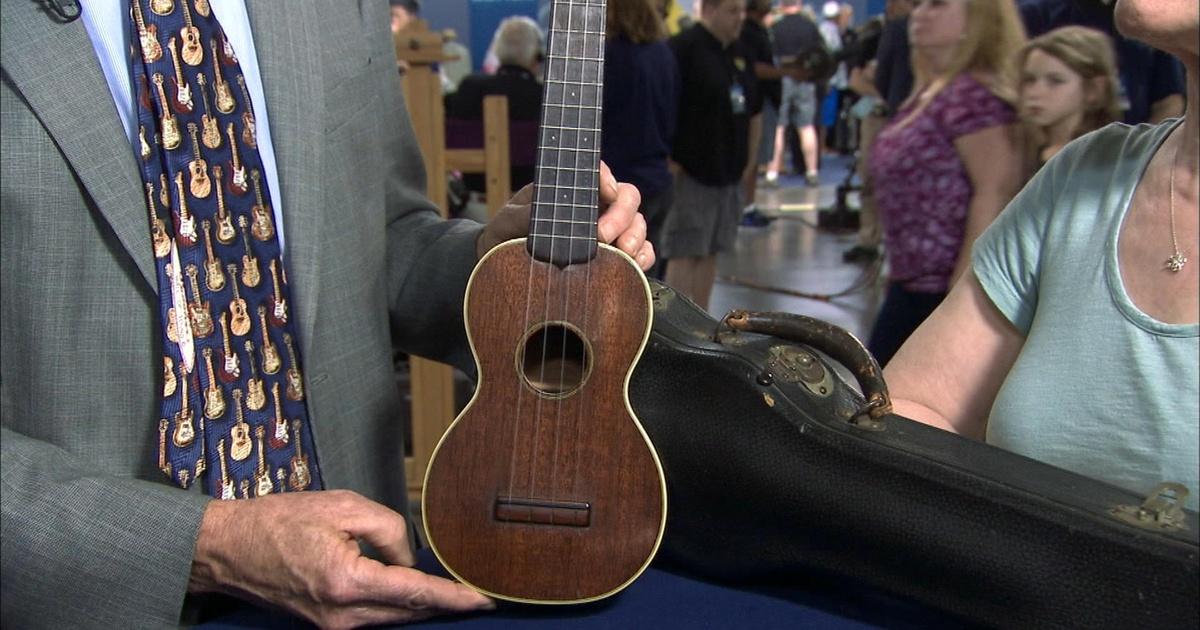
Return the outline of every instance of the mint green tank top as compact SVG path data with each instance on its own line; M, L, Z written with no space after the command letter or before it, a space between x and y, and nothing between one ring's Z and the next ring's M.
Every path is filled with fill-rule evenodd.
M1200 324L1166 324L1137 309L1124 289L1118 265L1118 235L1137 184L1155 151L1180 121L1174 119L1157 126L1113 124L1072 143L1046 164L973 246L973 270L991 301L1025 336L1025 342L992 407L987 430L988 443L1145 495L1163 480L1183 483L1191 491L1185 505L1195 511L1200 493ZM1195 255L1195 242L1186 247Z

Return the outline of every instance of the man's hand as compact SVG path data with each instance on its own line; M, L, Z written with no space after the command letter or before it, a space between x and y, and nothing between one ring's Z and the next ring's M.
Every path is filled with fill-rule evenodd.
M409 622L442 613L494 608L494 602L465 586L409 568L413 563L404 517L353 492L337 490L273 495L251 500L210 501L204 516L197 541L189 587L189 592L222 592L283 609L303 617L323 628L352 628L364 625ZM388 565L361 555L359 539L377 549Z
M598 235L601 242L613 244L633 258L643 270L649 269L655 262L655 254L652 244L645 240L647 227L644 218L638 211L640 204L640 194L633 185L617 182L607 165L601 162L600 203L603 209L598 222ZM533 191L533 185L527 185L515 194L512 198L489 223L477 241L477 256L481 257L493 247L505 241L527 235Z

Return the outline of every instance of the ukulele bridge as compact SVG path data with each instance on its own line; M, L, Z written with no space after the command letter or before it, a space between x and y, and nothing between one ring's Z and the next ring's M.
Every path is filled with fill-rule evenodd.
M590 504L584 502L560 501L514 497L496 497L494 516L497 521L575 527L586 527L590 525Z

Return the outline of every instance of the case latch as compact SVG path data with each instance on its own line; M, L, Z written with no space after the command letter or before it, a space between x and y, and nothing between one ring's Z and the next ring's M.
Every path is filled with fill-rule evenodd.
M1186 515L1181 507L1190 493L1185 484L1166 482L1158 485L1147 497L1140 506L1128 505L1120 505L1110 509L1110 513L1120 520L1139 527L1155 531L1179 531L1188 529Z

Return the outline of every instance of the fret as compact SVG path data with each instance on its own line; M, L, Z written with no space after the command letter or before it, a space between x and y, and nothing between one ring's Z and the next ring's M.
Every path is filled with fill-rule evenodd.
M601 112L603 93L604 46L606 9L604 0L558 0L552 5L544 82L545 88L541 118L534 204L531 215L529 248L534 258L561 266L590 260L596 249L596 221L599 201L599 169ZM583 248L575 248L576 242L588 244Z
M548 218L534 217L531 219L534 221L546 223L572 225L581 225L590 227L593 225L593 221L588 221L569 219L561 219L552 217Z
M545 105L546 111L545 122L552 128L565 128L578 129L582 131L598 133L601 116L598 108L590 109L584 109L569 107L565 108L555 105ZM557 120L557 125L548 124Z
M535 196L535 213L537 208L542 206L559 207L588 207L594 210L597 206L598 190L591 188L580 188L565 186L555 186L548 184L537 189Z
M595 235L580 235L558 234L549 235L547 234L542 234L534 237L540 239L551 239L549 240L561 239L583 241L595 241Z

